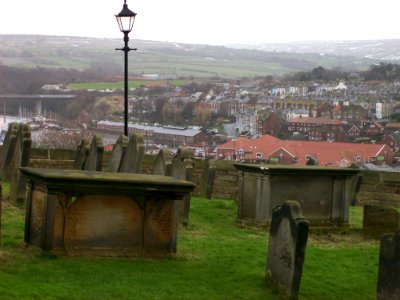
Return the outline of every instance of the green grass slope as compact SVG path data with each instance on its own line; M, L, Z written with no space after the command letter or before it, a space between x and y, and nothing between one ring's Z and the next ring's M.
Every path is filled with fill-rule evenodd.
M3 211L3 245L0 258L0 291L1 299L280 299L275 292L267 287L264 280L267 249L268 231L261 229L240 229L235 225L236 205L234 201L222 200L211 201L195 198L191 204L190 226L179 228L177 257L159 260L151 259L81 258L61 257L47 254L32 246L26 247L23 242L24 211L6 204ZM299 299L375 299L375 290L377 278L378 242L365 239L357 233L343 235L310 235L307 249ZM361 210L352 208L352 215L357 216L361 215Z

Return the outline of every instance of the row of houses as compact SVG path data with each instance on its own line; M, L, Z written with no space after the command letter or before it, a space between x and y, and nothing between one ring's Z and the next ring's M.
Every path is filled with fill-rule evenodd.
M386 164L393 165L394 157L393 151L386 144L364 144L302 141L296 141L282 140L266 134L254 139L244 137L240 137L218 146L216 149L216 156L220 159L227 159L244 161L274 163L288 165L292 164L299 165L316 164L321 166L344 167L348 167L354 164L359 164L370 163L378 165Z

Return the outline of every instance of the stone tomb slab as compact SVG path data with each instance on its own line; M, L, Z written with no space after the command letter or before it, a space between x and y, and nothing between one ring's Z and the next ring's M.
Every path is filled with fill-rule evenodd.
M25 228L25 239L26 243L38 246L44 250L74 256L114 256L129 257L133 256L156 257L168 256L176 253L177 233L179 217L175 208L184 197L194 189L194 184L164 176L70 170L21 168L22 173L27 179L29 187Z
M266 280L269 285L277 289L281 296L286 299L297 299L299 292L306 247L308 236L309 223L303 217L299 203L295 201L287 201L280 205L274 208L272 216L268 249L266 269Z
M269 225L271 221L272 211L275 206L282 205L288 198L299 202L305 217L310 221L311 226L320 227L327 227L348 226L349 206L354 195L352 187L353 182L352 178L360 171L356 169L307 166L308 167L262 165L234 164L238 172L239 185L238 198L238 224L243 225Z

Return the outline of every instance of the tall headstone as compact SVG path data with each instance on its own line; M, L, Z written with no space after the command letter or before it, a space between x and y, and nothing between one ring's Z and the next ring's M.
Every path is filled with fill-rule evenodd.
M396 300L400 299L400 230L398 230L393 234L388 234L383 236L381 240L379 260L378 282L377 291L377 300Z
M175 155L172 160L171 169L171 176L176 179L189 181L193 181L193 169L194 165L193 161L189 152L185 149L180 148ZM184 197L181 210L181 220L182 224L186 226L189 221L189 216L190 206L191 194L189 194Z
M364 205L363 224L363 229L364 233L370 236L381 239L384 234L394 232L399 228L400 224L400 214L396 208L377 205Z
M277 289L283 298L290 299L298 299L298 295L299 291L303 265L308 235L309 222L304 219L301 208L299 203L295 201L286 201L284 204L277 206L273 209L267 258L266 271L266 280L268 284Z
M0 156L0 164L1 180L5 181L9 181L11 178L10 162L14 153L14 152L16 141L17 136L20 124L16 123L10 123L5 138L4 142L1 149Z
M216 174L216 170L215 161L214 159L207 159L205 163L206 163L206 165L204 169L203 180L203 194L207 199L211 199L212 197L213 188Z
M135 173L139 174L142 173L142 168L144 156L144 140L142 134L134 133L129 136L129 139L125 154L122 159L120 168L119 172L130 173Z
M168 149L160 149L153 164L152 169L152 174L154 175L169 176L171 175L172 159L172 155L170 150Z
M183 198L182 209L181 220L183 225L187 226L189 223L190 201L191 203L191 195L190 193ZM192 159L185 159L183 163L185 170L185 180L191 182L193 181L194 168L194 164Z
M112 172L119 172L121 167L123 157L125 156L127 147L128 145L128 139L129 138L124 135L120 135L118 139L114 145L113 148L111 156L107 169L107 171Z
M88 136L85 137L84 136L80 144L77 148L73 169L80 170L84 170L86 161L89 154L90 144L90 137Z
M92 139L89 151L89 154L85 162L84 166L84 170L91 171L102 171L103 155L104 150L103 141L101 137L97 135L94 135Z
M21 174L19 168L22 167L27 167L29 163L31 146L32 143L30 126L27 124L20 124L18 131L15 145L14 150L14 154L11 159L10 164L11 175L10 186L10 201L14 203L24 203L26 196L26 182L24 178Z
M1 236L2 228L2 195L3 197L2 190L2 186L0 183L0 247L1 249L2 241L2 234Z

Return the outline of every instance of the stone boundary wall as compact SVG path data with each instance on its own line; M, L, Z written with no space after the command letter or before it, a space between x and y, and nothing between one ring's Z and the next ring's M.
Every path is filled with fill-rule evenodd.
M221 161L216 161L216 175L212 197L215 199L236 199L238 190L238 178L236 170L233 166L233 162L220 160ZM29 167L44 168L69 169L73 169L75 154L75 150L43 149L32 149ZM194 182L197 186L193 192L193 196L201 196L203 192L202 187L203 187L205 160L195 160L194 177ZM145 155L143 162L143 174L151 174L152 170L152 165L157 155ZM111 152L104 152L103 163L103 170L106 170L111 156Z
M371 204L389 206L400 207L400 173L394 172L385 172L361 170L362 177L360 186L356 195L356 201L357 205ZM238 187L238 177L232 161L216 160L216 174L212 198L217 199L237 199ZM29 166L32 167L72 169L75 155L75 151L71 150L66 150L52 149L48 150L44 149L32 149L31 158ZM194 196L201 196L203 192L205 160L195 160L194 179L196 187L193 193ZM143 163L143 174L151 174L152 165L156 155L145 155ZM112 152L104 152L103 169L107 167ZM48 159L49 155L51 159Z
M357 205L362 205L368 204L388 206L400 207L400 172L390 172L368 171L364 170L361 171L362 177L360 186L358 192L356 196Z

